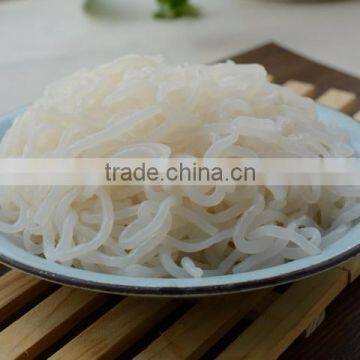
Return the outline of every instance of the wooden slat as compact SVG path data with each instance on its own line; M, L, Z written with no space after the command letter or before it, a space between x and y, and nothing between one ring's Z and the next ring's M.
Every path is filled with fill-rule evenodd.
M15 314L19 309L39 296L45 291L50 288L51 284L33 277L14 270L12 270L0 277L0 323Z
M338 269L334 269L321 274L299 282L293 285L229 346L217 359L265 359L269 360L276 359L314 320L318 318L326 307L346 286L348 281L348 277L345 271Z
M256 319L273 303L281 296L281 294L276 292L277 291L271 290L273 291L270 291L262 298L256 304L246 316L247 319L255 320Z
M312 84L299 81L295 80L290 80L282 84L286 87L290 89L299 95L309 97L314 97L315 95L315 86Z
M350 114L356 110L356 105L357 99L355 94L342 90L331 88L318 98L317 101L321 104L331 107L343 112Z
M160 360L177 359L197 359L202 355L213 345L242 318L244 317L269 290L262 290L238 295L226 296L207 299L202 300L191 309L146 349L136 357L137 360L154 359Z
M360 275L360 254L352 259L340 265L339 264L339 268L343 269L347 271L348 271L349 277L349 281L352 282Z
M180 301L165 299L131 298L127 298L118 305L102 317L91 326L51 357L51 359L84 360L104 359L108 360L116 358L133 344L155 325L163 319L181 303Z
M85 291L63 287L27 313L0 333L0 359L3 360L23 358L32 359L54 343L58 339L60 338L80 320L96 309L102 306L105 296Z
M320 315L314 320L311 323L305 330L305 337L309 337L322 323L325 319L326 315L326 310L322 311Z

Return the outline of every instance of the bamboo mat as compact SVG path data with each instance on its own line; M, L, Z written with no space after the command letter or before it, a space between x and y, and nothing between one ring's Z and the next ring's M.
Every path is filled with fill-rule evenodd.
M191 300L120 297L54 285L14 270L6 271L2 268L0 279L0 360L45 358L56 359L177 359L277 359L292 342L301 335L310 336L325 317L325 310L332 300L360 274L360 258L354 258L338 267L291 285L239 294ZM317 81L313 83L291 78L285 81L279 80L275 71L273 81L282 83L302 95L316 98L317 102L354 116L360 122L360 110L357 92L330 86L324 90L323 82L319 87Z

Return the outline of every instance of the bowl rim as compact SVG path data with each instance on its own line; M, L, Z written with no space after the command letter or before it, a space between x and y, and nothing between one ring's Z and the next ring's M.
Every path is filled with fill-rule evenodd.
M331 258L304 268L277 275L262 279L253 280L249 280L245 282L236 282L214 285L192 286L165 286L161 287L124 285L119 283L107 283L91 280L86 280L79 277L70 276L50 271L44 271L34 266L28 265L6 256L0 253L0 262L10 267L35 276L35 277L59 284L83 289L120 295L133 296L154 296L159 297L163 296L170 297L222 295L261 289L289 283L303 279L332 268L341 263L355 256L360 253L360 243L358 245L342 253ZM76 271L84 271L80 269L73 269Z

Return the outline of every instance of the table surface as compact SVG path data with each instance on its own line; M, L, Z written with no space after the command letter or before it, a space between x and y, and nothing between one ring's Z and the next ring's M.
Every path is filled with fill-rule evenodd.
M324 321L309 338L299 337L284 353L280 359L285 360L310 359L347 360L360 359L360 278L343 291L339 296L326 310L326 317ZM244 63L249 62L258 62L266 66L275 77L275 82L282 83L290 79L295 79L315 84L318 95L331 87L342 89L355 93L360 99L360 79L343 73L326 66L314 62L304 57L288 51L275 44L269 44L245 53L234 58L238 62Z
M40 95L45 85L81 67L108 61L126 53L163 53L173 62L211 62L225 56L229 56L272 40L298 51L317 60L354 74L360 75L360 53L356 38L360 32L360 3L356 0L201 0L192 0L201 6L203 15L200 19L180 19L173 21L156 21L150 16L155 6L155 0L97 0L112 7L112 19L104 17L92 17L82 11L83 0L23 0L9 1L1 0L0 5L0 114L30 102Z

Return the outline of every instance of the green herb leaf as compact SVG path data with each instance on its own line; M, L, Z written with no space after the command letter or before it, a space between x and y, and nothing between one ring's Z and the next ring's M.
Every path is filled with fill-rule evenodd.
M155 18L170 19L181 17L188 16L194 17L199 15L199 9L195 6L190 3L189 0L157 0L158 6L159 4L159 8L154 14Z

